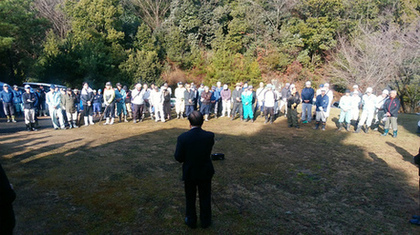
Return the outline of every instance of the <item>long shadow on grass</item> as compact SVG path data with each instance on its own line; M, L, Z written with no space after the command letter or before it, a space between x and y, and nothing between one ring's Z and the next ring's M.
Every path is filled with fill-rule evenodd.
M300 129L286 128L285 120L278 119L273 125L224 121L219 119L205 124L203 128L217 133L214 152L224 152L227 160L214 162L216 172L213 182L213 226L207 230L196 230L202 233L235 234L297 234L416 233L418 229L408 225L407 220L417 207L414 194L418 189L408 183L409 174L390 168L380 156L353 145L343 144L348 134L344 132L312 130L312 126L304 126ZM183 184L181 180L181 165L173 159L176 137L187 129L174 128L142 133L141 125L155 125L148 121L125 131L117 125L108 129L107 136L127 134L129 137L94 147L89 143L19 165L22 169L10 173L15 182L18 198L15 205L18 222L16 233L76 233L169 234L190 233L189 229L183 224L184 206Z

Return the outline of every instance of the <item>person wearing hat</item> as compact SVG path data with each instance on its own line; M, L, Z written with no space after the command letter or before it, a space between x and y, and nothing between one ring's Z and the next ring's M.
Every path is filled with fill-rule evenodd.
M153 104L155 117L155 122L158 122L160 117L161 122L165 122L165 116L163 110L164 97L163 94L163 89L159 90L158 86L156 86L155 85L154 90L151 94L151 103Z
M397 91L395 90L391 90L389 99L386 100L384 104L384 110L386 118L385 123L384 132L381 136L387 136L389 131L390 125L392 125L393 131L393 137L396 138L397 136L398 127L397 122L398 113L400 108L400 101L397 96Z
M225 112L229 118L230 117L231 111L231 99L232 93L230 89L229 89L227 84L225 84L223 85L223 89L220 93L222 101L222 113L221 117L225 117Z
M287 100L287 114L288 126L291 127L299 128L298 121L298 117L297 108L300 103L300 96L294 84L291 84L290 86L290 90L291 92L289 97Z
M359 95L358 91L353 91L351 94L352 101L351 114L351 123L356 127L357 122L359 118L360 111L359 106L360 108L361 99Z
M316 106L316 123L314 129L319 129L319 126L322 121L322 128L323 132L325 130L326 122L327 116L326 118L325 111L327 110L329 102L329 98L326 94L326 90L325 87L320 88L321 94L317 96L315 104Z
M312 82L308 81L305 83L305 87L306 88L302 89L301 95L302 99L302 114L301 119L302 117L302 123L306 123L311 122L312 114L312 104L315 92L313 88L311 87L311 83Z
M264 106L264 110L265 122L263 123L267 123L269 120L271 125L272 124L274 120L274 108L277 97L276 93L272 90L272 86L271 84L267 84L264 94L263 98Z
M106 122L103 124L106 125L112 125L114 124L115 112L115 91L112 87L112 86L111 82L107 82L105 87L103 96L105 105L105 108L104 115L106 119Z
M194 107L196 100L195 92L191 87L191 85L187 83L186 85L186 89L184 93L185 101L185 108L186 116L188 117L191 112L194 111Z
M23 114L23 106L22 97L22 93L19 89L17 85L14 85L13 88L13 103L15 110L16 116L19 116Z
M137 123L137 121L141 122L143 121L143 117L144 101L144 97L145 91L140 83L138 83L135 85L135 89L131 91L132 98L131 96L131 101L133 108L133 123Z
M350 95L350 90L347 89L345 92L345 95L341 97L339 103L339 107L341 110L339 121L339 126L338 131L341 131L343 127L343 123L345 120L346 124L346 130L349 131L350 131L350 124L351 114L352 102L353 100L351 96Z
M253 106L252 108L253 94L251 89L249 89L253 86L247 86L249 87L245 88L241 95L242 104L243 110L243 121L247 121L246 122L250 120L254 123Z
M71 88L67 88L65 95L63 95L62 100L62 106L65 110L68 123L70 129L73 128L78 128L77 123L76 124L78 115L75 103L77 99L76 95L73 92Z
M388 99L389 91L386 89L385 88L382 92L382 94L377 96L375 114L375 121L373 127L374 125L374 130L377 131L380 125L385 113L384 110L384 104L387 99Z
M122 89L122 85L119 83L117 83L116 86L117 86L115 89L115 101L117 108L117 115L120 123L122 120L122 114L124 117L124 121L127 122L128 122L127 117L127 111L125 105L125 103L126 93L124 89Z
M87 126L90 124L90 125L94 125L93 118L93 101L94 97L93 90L90 88L88 83L84 81L83 86L83 87L81 91L80 98L82 102L83 107L84 119L84 125Z
M48 104L49 110L50 115L54 129L57 130L60 128L65 129L63 113L62 114L61 101L61 95L58 89L55 85L51 85L50 90L47 94L46 97L46 103Z
M242 92L241 85L240 83L236 83L236 87L234 91L233 89L232 95L233 105L232 111L232 115L231 120L234 120L236 116L236 113L239 113L241 120L243 119L242 114L242 102L241 98Z
M26 128L29 131L36 131L35 126L35 103L37 99L35 94L31 92L31 88L29 85L25 85L25 93L22 94L22 96L24 107L24 116L25 120Z
M373 91L371 87L366 88L366 93L367 94L363 95L362 102L363 107L362 109L362 113L355 133L359 133L366 122L366 125L364 128L365 133L368 133L368 131L371 126L373 118L375 113L376 105L376 96L371 92Z
M183 118L183 114L185 109L185 101L184 103L185 97L184 98L185 93L185 89L182 82L180 82L177 84L178 86L175 90L175 96L176 100L175 107L177 118L177 119L182 118Z
M3 87L3 91L0 92L0 100L2 101L3 105L4 112L7 117L7 122L16 122L15 117L15 110L13 104L13 93L10 89L9 91L9 86L6 84L4 84Z
M289 98L290 94L290 83L286 83L286 84L282 89L280 95L281 93L281 98L279 106L279 113L280 113L283 106L285 107L284 111L284 115L287 115L287 99Z

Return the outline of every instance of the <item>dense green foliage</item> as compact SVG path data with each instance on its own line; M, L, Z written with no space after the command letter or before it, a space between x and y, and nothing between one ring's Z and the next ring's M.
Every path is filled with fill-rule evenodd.
M420 0L298 0L93 0L2 0L0 4L0 75L2 81L13 83L29 80L62 83L69 86L78 87L85 80L97 87L102 86L106 81L121 82L130 85L137 82L152 82L161 83L165 80L173 84L177 80L201 82L208 84L220 81L230 84L240 81L255 82L277 80L281 83L286 81L300 83L310 78L316 85L325 81L332 81L338 90L346 88L357 82L364 88L371 85L379 90L385 87L398 88L399 92L412 106L418 102L418 94L409 95L418 84L418 70L411 69L420 67L418 42L411 41L411 54L401 59L397 69L388 69L386 74L378 67L387 63L372 63L377 67L373 75L368 63L354 58L347 53L354 52L368 61L381 57L381 52L372 50L380 40L371 40L366 32L379 38L389 34L391 25L394 32L407 34L419 39ZM51 14L41 7L46 2L57 4L52 8L64 15L64 23L52 17L42 18ZM394 45L390 52L395 53L403 39L392 36L389 45ZM373 84L363 83L365 74L371 74Z

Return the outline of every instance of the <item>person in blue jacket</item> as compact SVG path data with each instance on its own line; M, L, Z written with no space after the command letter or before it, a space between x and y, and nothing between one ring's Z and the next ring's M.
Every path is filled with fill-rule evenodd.
M312 104L315 92L313 88L311 86L311 82L309 81L307 81L305 85L306 87L302 90L301 94L302 102L302 113L301 120L302 118L302 123L306 123L311 122L312 108Z
M3 90L4 91L0 92L0 100L2 101L3 105L4 112L7 117L7 122L13 121L11 122L16 122L15 117L15 112L13 104L13 92L9 89L9 85L8 84L4 84L3 86Z
M326 90L325 88L321 88L321 94L316 97L316 103L315 101L316 109L316 124L314 128L314 129L318 129L321 121L322 121L322 130L325 130L326 120L326 115L325 113L327 110L329 102L329 98L326 94Z
M23 112L22 94L21 90L20 92L17 85L14 85L13 88L13 103L15 110L16 116L22 116Z

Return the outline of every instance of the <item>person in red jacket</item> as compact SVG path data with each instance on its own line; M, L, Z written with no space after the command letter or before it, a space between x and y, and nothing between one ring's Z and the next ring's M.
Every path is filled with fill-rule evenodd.
M393 130L393 137L396 138L397 136L398 127L397 122L397 118L400 107L400 101L397 97L397 93L395 89L390 92L390 98L385 101L384 106L385 118L386 118L385 122L385 126L384 133L381 135L384 136L388 135L389 129L391 123Z

